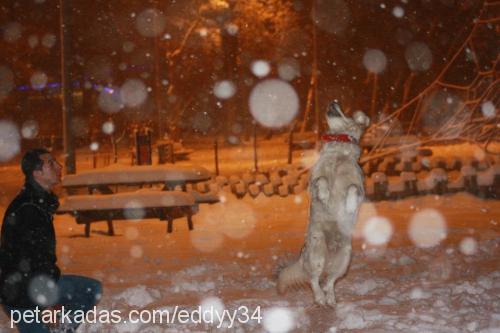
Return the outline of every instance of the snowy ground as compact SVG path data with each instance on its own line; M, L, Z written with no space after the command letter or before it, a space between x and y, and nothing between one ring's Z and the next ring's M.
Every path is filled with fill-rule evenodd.
M235 323L226 320L222 323L166 323L166 315L163 323L84 324L78 332L207 332L211 331L250 332L500 332L500 201L482 200L467 194L416 197L398 201L366 202L362 206L354 241L354 254L349 273L336 285L338 306L334 309L313 306L310 289L291 291L283 296L276 293L276 273L280 267L296 258L302 247L307 220L308 197L304 194L285 197L266 197L261 194L254 200L247 196L240 201L231 194L223 195L221 204L203 206L194 218L195 229L189 233L185 219L175 220L173 233L166 235L166 224L157 220L119 221L115 223L116 237L106 236L106 224L93 224L91 238L83 237L83 227L76 224L70 216L56 216L59 262L63 272L87 275L103 280L104 294L98 309L119 310L124 321L132 310L169 310L171 315L177 308L193 312L199 305L238 311ZM0 172L4 192L1 198L1 213L22 182L16 167L4 167ZM233 150L221 170L237 169L229 158L241 159ZM262 321L250 320L245 323L244 309L248 310L250 317L259 308ZM192 157L198 163L210 163L210 152ZM10 332L7 318L0 314L0 332ZM275 158L276 164L286 159L286 150ZM386 245L372 245L388 239ZM89 166L80 160L80 169ZM249 155L243 149L240 154Z

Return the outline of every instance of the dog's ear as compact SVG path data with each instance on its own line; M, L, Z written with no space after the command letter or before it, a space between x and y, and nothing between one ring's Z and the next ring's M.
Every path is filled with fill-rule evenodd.
M312 182L312 194L313 198L315 198L319 199L322 203L326 204L328 201L329 195L330 195L328 187L328 180L324 177L319 177Z
M370 118L365 115L366 114L361 111L357 111L353 114L353 118L356 123L365 127L365 128L369 126L370 122Z

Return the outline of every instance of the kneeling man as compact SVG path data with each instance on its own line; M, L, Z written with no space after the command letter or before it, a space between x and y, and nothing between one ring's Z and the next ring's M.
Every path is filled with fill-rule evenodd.
M62 167L46 149L34 149L27 152L22 158L21 167L25 177L25 185L8 207L5 213L1 230L0 249L0 297L3 308L11 318L11 322L15 322L20 332L49 332L55 322L45 323L39 317L33 320L32 313L50 310L54 313L65 311L76 313L86 312L96 305L102 294L102 284L98 281L87 277L72 275L62 275L56 263L56 240L53 222L53 216L59 205L58 197L52 192L53 187L60 183ZM80 323L64 321L59 323L61 331L74 332Z

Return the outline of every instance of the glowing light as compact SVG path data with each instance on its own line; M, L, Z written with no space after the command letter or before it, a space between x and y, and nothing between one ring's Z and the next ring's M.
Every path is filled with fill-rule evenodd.
M276 128L288 125L297 115L299 108L299 99L297 94L292 86L286 82L278 79L268 79L257 84L252 90L249 100L250 111L253 117L262 125L267 127Z
M137 245L133 245L130 249L130 256L133 258L139 259L140 258L143 256L143 249L141 246Z
M425 209L414 214L410 220L408 232L410 238L415 245L422 248L430 248L437 245L447 237L447 228L446 223L442 215L437 211L433 209Z
M17 126L13 123L9 121L2 120L0 123L0 162L4 162L8 161L18 154L20 150L20 142L21 138Z
M393 233L393 228L391 222L387 218L380 216L375 216L368 219L363 229L363 234L364 238L369 244L377 246L382 245L388 243Z
M465 255L473 255L477 253L478 249L478 244L477 242L474 238L470 237L465 237L460 243L459 247L461 252Z
M136 28L141 35L147 37L155 37L161 35L165 28L166 24L166 19L164 15L159 11L155 9L151 8L145 10L138 15L136 21Z
M263 320L262 324L267 331L271 333L285 333L291 331L295 326L295 320L294 315L292 311L286 308L282 307L274 307L264 311L263 316Z
M397 6L393 8L392 13L395 17L400 18L404 17L405 12L403 8L399 6Z
M96 151L100 150L99 149L99 143L97 142L92 142L89 146L90 150L95 152Z
M54 47L57 41L57 37L53 34L47 33L49 34L45 34L42 38L42 40L41 42L43 46L47 48L51 48Z
M196 228L190 232L190 237L192 245L198 250L202 252L213 252L221 246L223 242L223 236L220 232L212 230L201 230L200 228L196 229Z
M146 213L145 210L140 202L134 200L130 200L125 206L124 212L123 213L126 219L131 220L139 220L145 217Z
M365 68L369 71L373 73L378 74L384 71L386 67L387 63L387 59L385 55L381 50L377 49L369 49L371 50L367 50L363 58L363 64Z
M236 201L222 207L221 208L220 214L216 214L220 217L220 228L224 235L234 239L241 239L246 237L254 231L256 223L255 212L246 204L240 201Z
M34 120L28 120L23 123L21 130L22 137L26 139L31 139L35 138L38 134L39 130L39 126L37 122Z
M39 71L35 71L32 75L30 79L30 82L33 89L37 90L41 90L45 88L47 84L48 80L48 79L47 75L43 72Z
M236 87L234 83L228 80L218 81L214 86L213 91L215 96L221 99L228 99L232 97L236 92Z
M106 87L100 91L97 102L101 110L107 113L115 113L121 110L124 106L119 88L113 87L115 88L110 88Z
M239 28L236 24L232 23L228 23L225 28L228 34L232 36L234 36L239 32Z
M208 29L206 28L200 28L198 31L199 35L202 37L206 37L208 34Z
M481 107L481 111L484 117L488 118L492 118L496 116L496 108L493 102L491 101L486 101L482 103Z
M295 59L291 58L287 59L285 59L281 62L278 65L278 74L280 78L286 81L291 81L297 77L300 76L300 71L299 64Z
M254 75L260 78L267 76L270 73L271 69L270 63L264 60L257 60L251 63L251 70Z
M120 89L120 95L123 102L126 106L131 107L135 107L139 106L144 103L147 98L148 94L147 89L145 85L141 80L137 79L127 79Z
M421 42L412 42L405 51L405 58L409 67L413 71L427 71L431 67L433 60L432 52L429 47L425 44Z
M225 306L223 302L220 298L213 296L212 297L208 297L204 299L200 302L200 309L202 314L205 313L213 313L215 318L219 317L220 319L223 314L225 310ZM205 318L205 316L202 316L203 320L206 320L208 324L209 323L215 323L210 319L212 318Z
M38 305L46 306L55 304L57 302L59 290L57 284L49 277L45 275L38 275L31 279L29 283L28 290L28 294L31 300Z
M19 23L15 22L10 22L3 27L3 37L5 41L11 43L16 41L22 36L22 32L23 28L22 27Z
M110 135L114 133L115 127L114 123L110 120L107 121L102 124L102 129L103 133Z

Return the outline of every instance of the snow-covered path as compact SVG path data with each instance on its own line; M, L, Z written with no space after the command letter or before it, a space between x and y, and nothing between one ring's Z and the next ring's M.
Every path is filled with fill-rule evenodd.
M225 321L220 329L230 332L273 332L286 331L289 324L295 332L496 332L500 329L500 264L498 260L500 253L500 202L483 200L464 194L440 197L428 196L392 202L363 203L354 246L354 255L348 275L337 284L338 305L336 309L314 307L309 289L303 289L280 296L275 292L275 278L278 268L297 256L302 245L307 218L307 198L305 194L285 198L260 196L255 199L238 200L228 193L225 202L212 206L202 206L200 213L194 217L195 230L189 233L184 220L176 220L173 233L167 236L165 224L157 220L123 221L116 223L117 237L105 236L106 224L95 224L90 238L83 237L83 230L69 216L56 217L60 265L64 272L88 275L101 279L106 289L99 309L119 310L124 318L131 310L173 310L176 306L193 312L201 304L223 304L226 309L236 310L240 308L261 309L262 321L251 320L247 323ZM426 209L440 212L446 222L446 236L440 245L427 249L416 247L409 239L407 231L408 222L415 213ZM80 332L183 332L216 330L217 324L178 323L164 324L85 324ZM387 248L368 246L363 237L363 227L371 216L387 217L393 227L393 234ZM8 326L2 317L3 329Z
M189 233L185 219L174 220L174 233L166 234L166 223L157 220L119 221L115 223L116 237L107 236L107 223L93 223L91 238L85 238L83 228L67 215L57 216L55 222L57 235L59 264L64 272L90 276L103 280L104 294L98 310L120 310L121 324L87 323L78 332L387 332L500 332L500 200L483 200L465 193L440 196L427 195L397 201L363 202L353 243L354 253L349 273L337 284L337 307L333 309L314 307L310 290L306 288L280 295L276 293L276 276L279 268L297 257L303 244L307 222L308 194L265 197L262 192L255 200L248 196L238 201L230 192L222 193L220 204L200 206L200 212L194 216L194 230ZM199 306L230 310L237 314L233 323L226 317L223 323L167 322L166 312L172 315L175 310L187 310L194 314ZM3 193L0 197L1 213L23 182L17 166L3 166L0 170ZM124 323L129 314L137 310L163 310L163 323ZM245 158L227 151L222 169L239 171L252 166L247 149L242 149ZM192 161L211 169L211 150L195 153ZM10 332L8 318L0 312L0 332ZM89 167L87 161L79 161L79 171ZM254 315L254 320L245 317L243 309ZM271 160L266 163L283 163L282 159ZM389 242L384 245L372 245L385 240ZM265 149L270 158L274 149Z

